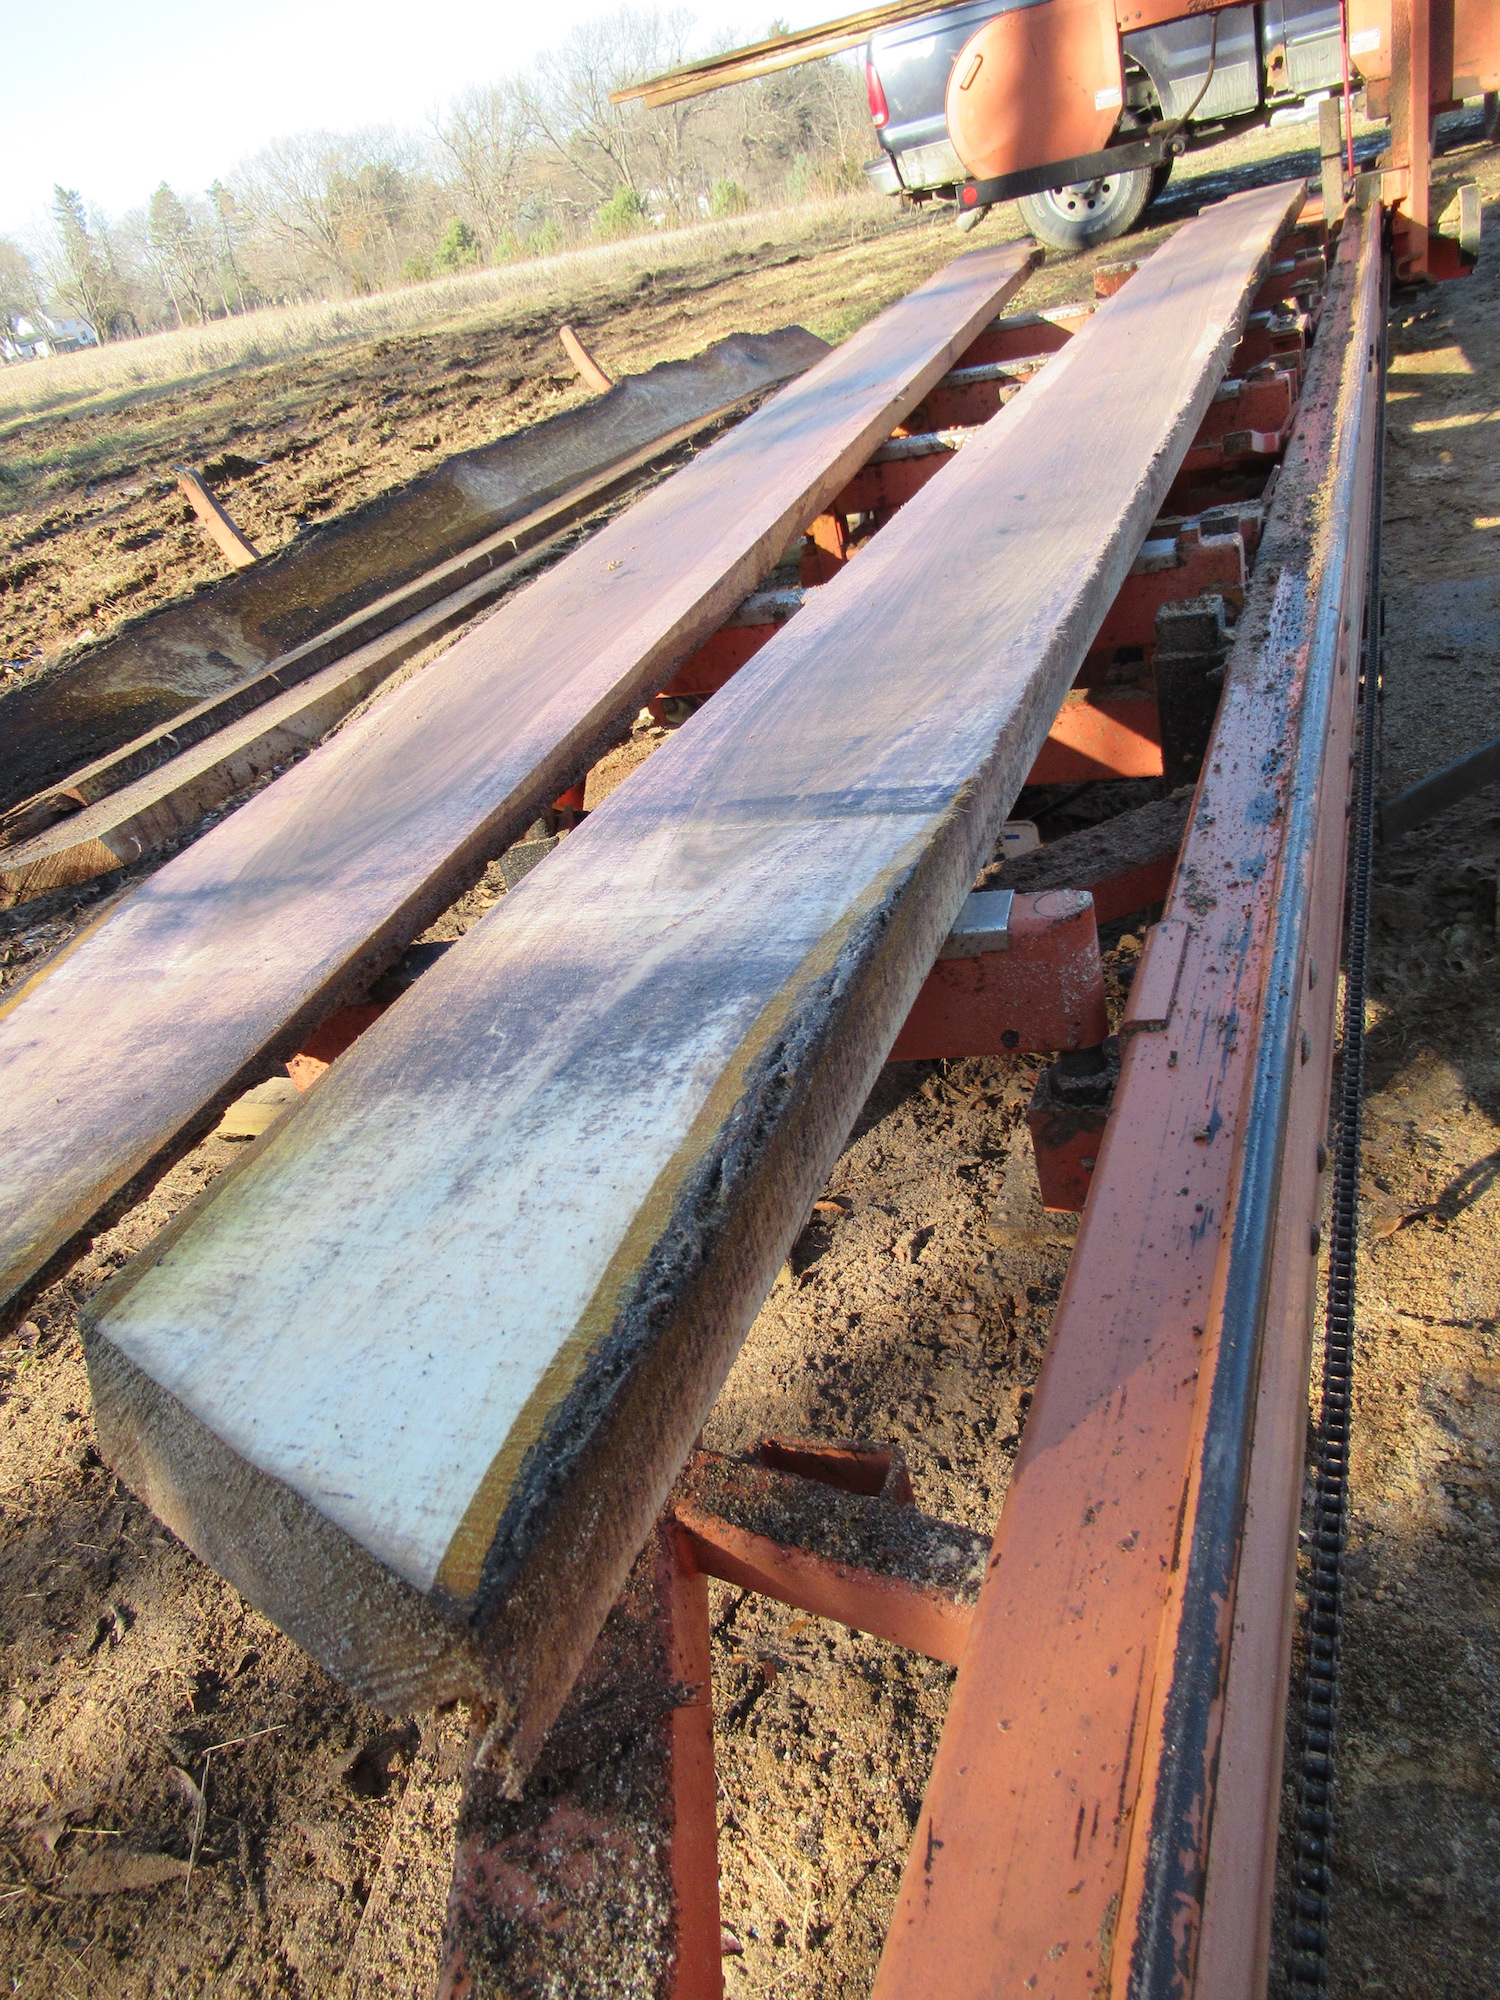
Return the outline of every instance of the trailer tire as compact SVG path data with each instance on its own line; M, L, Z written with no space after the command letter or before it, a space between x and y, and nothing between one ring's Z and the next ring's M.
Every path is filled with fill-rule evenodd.
M1153 194L1154 169L1143 167L1020 198L1018 205L1026 228L1043 242L1062 251L1083 251L1124 234L1138 222Z

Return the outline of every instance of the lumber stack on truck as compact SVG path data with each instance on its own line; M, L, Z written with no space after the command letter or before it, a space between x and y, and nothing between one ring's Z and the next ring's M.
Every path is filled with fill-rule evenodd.
M170 1524L334 1671L394 1708L472 1692L496 1704L486 1759L518 1783L584 1659L759 1304L823 1181L1198 431L1282 232L1303 202L1301 183L1238 196L1190 223L684 728L374 1027L252 1155L101 1295L86 1339L105 1455ZM393 853L347 819L299 883L298 922ZM741 479L743 428L698 461L699 492L746 512L766 465ZM825 412L824 364L771 406ZM622 621L596 576L587 619L597 647ZM473 711L460 708L444 735L449 769L464 770ZM644 574L641 521L611 542L608 559ZM430 762L405 824L432 812ZM937 304L962 277L925 287L926 340ZM865 351L888 356L891 325Z

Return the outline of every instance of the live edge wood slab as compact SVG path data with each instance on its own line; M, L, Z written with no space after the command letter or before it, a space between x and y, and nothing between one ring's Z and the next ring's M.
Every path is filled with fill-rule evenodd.
M427 666L146 881L0 1007L0 1325L73 1258L95 1230L140 1194L226 1104L301 1046L327 1012L366 986L549 802L574 783L687 655L715 629L1016 290L1038 255L1026 242L964 255L877 317Z
M485 1758L518 1783L584 1657L1024 778L1218 383L1277 234L1302 201L1301 184L1238 196L1183 227L1014 402L692 720L374 1027L246 1161L102 1294L85 1336L104 1456L171 1526L335 1673L393 1709L478 1691L496 1706Z

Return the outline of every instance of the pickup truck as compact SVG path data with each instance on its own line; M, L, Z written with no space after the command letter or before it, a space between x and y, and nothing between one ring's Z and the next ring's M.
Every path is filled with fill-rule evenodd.
M1045 186L1065 162L979 181L964 165L949 122L965 80L953 74L961 53L968 68L984 45L975 39L987 24L1029 8L1029 0L971 0L924 17L879 29L864 49L870 109L883 150L864 170L878 191L915 200L957 200L960 226L973 226L995 201L1017 199L1028 230L1055 248L1083 249L1127 232L1166 185L1176 155L1270 120L1274 113L1343 89L1341 10L1338 0L1274 0L1189 15L1120 36L1122 89L1112 94L1120 113L1106 151L1119 151L1118 168L1095 156L1088 176Z

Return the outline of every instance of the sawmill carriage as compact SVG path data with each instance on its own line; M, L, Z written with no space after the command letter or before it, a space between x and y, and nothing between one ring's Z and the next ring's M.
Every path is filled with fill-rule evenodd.
M1466 268L1474 246L1431 227L1431 115L1497 80L1438 37L1426 0L1394 0L1391 157L1356 179L1328 116L1320 199L1296 178L1211 205L1095 299L1007 312L1040 255L1029 241L970 250L828 351L806 334L757 347L696 418L383 596L233 685L234 714L178 708L174 742L125 745L18 808L0 883L15 900L133 863L219 764L250 774L351 718L160 865L10 997L0 1025L0 1311L12 1320L252 1085L283 1061L300 1101L91 1300L83 1328L102 1459L181 1539L345 1683L394 1714L465 1700L475 1723L443 1952L444 2000L610 1993L716 2000L723 1994L708 1584L710 1576L958 1667L875 1988L878 1999L1261 2000L1267 1987L1317 1264L1326 1212L1331 1256L1288 1984L1321 1991L1349 1407L1364 961L1376 773L1385 312L1391 283ZM775 1436L733 1453L700 1448L717 1391L888 1061L1011 1056L1048 1056L1024 1115L1042 1207L1081 1219L994 1536L921 1512L895 1443ZM467 616L531 536L584 516L627 468L712 429L711 442L359 715L373 679ZM1093 22L1090 66L1063 69L1039 172L1107 145L1124 107L1118 22L1079 0L1042 0L981 24ZM1024 788L1159 779L1158 797L1015 859L1006 844ZM640 706L691 703L689 722L605 798L587 785ZM1098 923L1155 915L1111 1037ZM456 942L412 945L493 860L507 893ZM645 88L661 102L697 90L720 59ZM803 59L815 32L767 46L767 67Z

